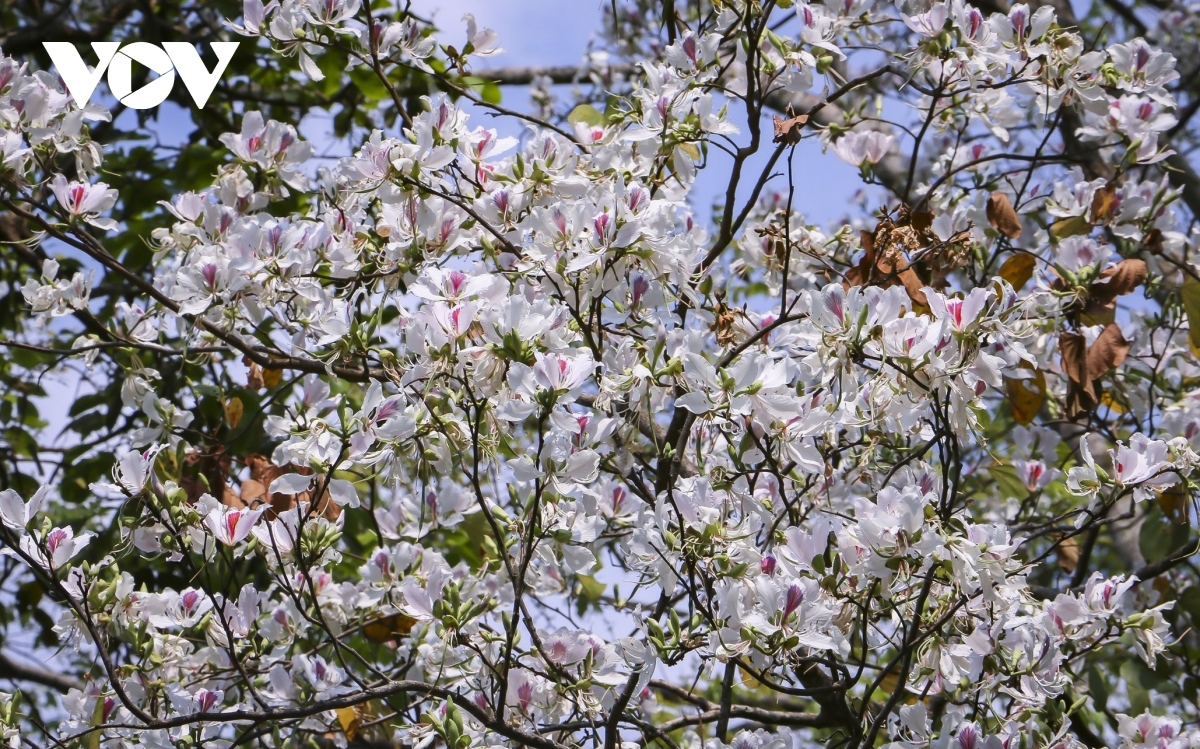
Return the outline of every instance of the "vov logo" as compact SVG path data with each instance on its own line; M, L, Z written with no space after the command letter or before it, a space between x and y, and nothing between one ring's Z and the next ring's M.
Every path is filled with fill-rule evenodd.
M218 59L216 66L209 72L194 46L186 42L165 42L160 46L145 42L136 42L121 46L119 42L91 42L99 61L95 68L88 67L73 44L68 42L44 42L43 45L77 105L85 107L106 69L109 88L113 95L129 108L143 110L158 106L169 96L178 73L197 107L204 106L241 42L212 42L211 46ZM132 90L132 62L137 62L159 75L136 91Z

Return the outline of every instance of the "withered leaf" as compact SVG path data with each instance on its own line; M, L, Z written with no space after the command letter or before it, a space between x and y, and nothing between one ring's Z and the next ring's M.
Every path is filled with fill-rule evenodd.
M403 613L398 613L369 621L363 625L363 632L366 637L373 642L382 643L390 642L410 633L417 620Z
M1186 489L1179 483L1165 489L1158 494L1158 503L1165 516L1173 522L1183 524L1188 522L1188 507L1190 496Z
M1089 298L1079 317L1080 322L1085 325L1107 325L1115 320L1116 304L1115 298L1099 299Z
M910 211L908 215L909 222L914 229L923 234L927 234L931 231L932 225L935 217L933 213L928 211Z
M260 481L253 479L248 479L240 483L240 500L248 506L254 506L260 503L267 502L267 487Z
M1032 276L1036 263L1036 258L1032 255L1022 253L1010 256L1001 266L998 275L1010 284L1014 290L1019 290L1027 283Z
M218 446L209 451L203 452L196 450L189 451L184 458L184 465L179 484L186 493L189 502L196 502L203 494L207 493L225 500L228 495L224 492L232 464L232 458L222 447Z
M225 486L223 491L222 504L235 509L241 509L249 505L231 486Z
M1090 292L1092 297L1100 299L1114 297L1130 293L1143 283L1147 276L1147 267L1145 261L1134 258L1123 260L1112 267L1101 272L1091 287Z
M1106 225L1114 213L1117 206L1117 189L1115 183L1109 182L1095 193L1091 207L1091 222L1096 225Z
M1119 396L1115 396L1110 392L1106 392L1101 394L1100 404L1107 407L1115 413L1120 414L1126 413L1128 410L1127 406L1120 400Z
M1195 356L1200 357L1200 281L1188 276L1185 281L1180 291L1181 301L1188 321L1190 349Z
M272 482L281 475L295 473L306 476L313 474L313 470L306 466L298 466L291 464L285 467L275 466L266 456L255 454L247 457L245 461L251 472L250 482L257 482L263 489L262 494L254 494L263 502L270 505L272 517L300 505L312 501L312 490L293 495L269 491ZM341 514L341 507L329 497L327 490L321 496L314 509L330 520L334 520ZM250 493L257 493L257 485L250 483ZM249 482L243 482L244 488Z
M1046 382L1044 373L1040 370L1033 368L1033 377L1028 379L1004 378L1005 389L1014 419L1017 423L1027 426L1032 422L1041 408L1046 398Z
M340 726L347 739L352 740L355 738L360 728L361 720L358 710L354 705L348 707L338 708L335 712Z
M1059 567L1069 573L1074 572L1078 564L1080 557L1080 549L1074 537L1068 537L1060 540L1056 547Z
M1058 219L1052 223L1049 229L1049 233L1052 240L1056 242L1071 236L1086 234L1091 231L1092 226L1085 216L1073 216Z
M263 381L266 388L271 389L277 387L280 383L283 376L283 369L265 368L262 374Z
M802 126L810 119L805 113L788 118L784 118L777 115L773 116L774 132L773 142L793 145L801 139Z
M1021 235L1023 228L1019 217L1007 195L1000 191L992 192L987 202L986 213L990 224L1003 235L1011 239L1016 239Z
M1089 383L1090 379L1087 375L1086 352L1086 341L1082 335L1075 333L1065 332L1060 335L1060 352L1062 356L1063 371L1071 381L1080 384Z
M225 421L231 429L236 427L241 420L244 413L244 406L240 398L235 396L225 400L223 406Z
M915 272L905 261L905 266L900 270L899 277L910 299L917 305L922 308L928 308L928 300L926 295L923 290L924 286Z
M736 339L736 310L719 301L713 323L710 328L716 335L717 344L721 346L731 345Z
M1109 323L1089 348L1087 354L1087 376L1092 380L1098 380L1107 372L1123 363L1130 348L1130 342L1124 338L1118 326L1114 323Z
M1089 412L1095 407L1098 397L1091 379L1088 375L1086 341L1081 334L1065 332L1060 335L1059 346L1062 359L1062 370L1068 378L1067 408L1068 414L1072 418L1080 413Z
M1155 228L1145 235L1142 241L1142 245L1149 252L1154 255L1161 255L1164 250L1163 235L1160 229Z
M242 358L242 362L247 368L247 389L255 391L263 389L265 385L262 368L247 356Z

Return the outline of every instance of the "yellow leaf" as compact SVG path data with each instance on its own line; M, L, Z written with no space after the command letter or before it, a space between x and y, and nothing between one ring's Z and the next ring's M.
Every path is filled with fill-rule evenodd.
M1051 224L1049 231L1051 238L1056 242L1071 236L1090 233L1092 226L1084 216L1075 216L1058 219Z
M1200 281L1188 276L1185 281L1180 291L1181 300L1187 317L1189 328L1189 343L1193 354L1200 358Z
M1046 398L1046 383L1044 374L1039 369L1034 369L1033 378L1021 380L1005 377L1004 382L1014 420L1023 425L1029 425L1036 416Z
M405 614L394 614L369 621L363 625L363 632L366 637L373 642L382 643L390 642L408 634L416 623L415 619Z
M1017 291L1024 286L1032 276L1036 263L1036 257L1026 254L1017 254L1008 258L1002 265L999 271L999 276L1009 283Z
M278 386L282 380L283 370L270 368L265 368L262 372L262 379L265 387L269 389Z
M898 674L889 672L881 681L879 688L882 691L887 694L892 694L899 684L899 678Z
M1188 523L1188 512L1189 494L1182 485L1176 484L1164 490L1158 494L1159 505L1166 517L1178 524Z
M224 404L224 411L225 419L230 428L235 428L242 418L244 411L244 407L242 402L238 397L233 397L226 400Z
M360 725L360 717L358 711L355 707L343 707L335 710L341 729L348 739L353 740L358 732Z
M1091 220L1098 224L1107 224L1112 216L1117 206L1117 188L1114 182L1110 182L1095 192L1091 208Z
M1109 393L1107 391L1101 395L1100 402L1101 404L1106 406L1115 413L1122 414L1126 412L1124 404L1117 400Z

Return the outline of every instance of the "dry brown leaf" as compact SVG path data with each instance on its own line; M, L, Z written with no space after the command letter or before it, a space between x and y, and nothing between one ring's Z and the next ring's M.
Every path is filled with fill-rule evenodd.
M1056 547L1059 567L1069 573L1074 572L1078 565L1080 557L1080 549L1074 537L1068 537L1060 540Z
M272 389L278 386L282 380L283 374L283 369L268 368L264 368L262 375L265 388Z
M923 306L927 306L927 298L922 289L924 285L907 260L897 252L888 252L881 255L876 265L881 277L885 279L892 279L885 286L893 285L897 279L904 287L913 303Z
M783 118L777 115L773 116L774 132L773 142L793 145L801 140L801 131L803 126L809 119L808 115L802 114L787 118Z
M267 488L263 483L254 479L248 479L240 483L240 499L248 506L254 506L266 502Z
M992 192L987 202L986 213L990 224L1003 235L1011 239L1016 239L1022 234L1023 228L1019 217L1007 195L1000 191Z
M1063 370L1070 380L1081 385L1090 381L1087 375L1086 354L1086 341L1082 335L1075 333L1065 332L1060 335L1060 350L1062 357L1062 364Z
M1060 336L1060 350L1062 357L1062 368L1068 379L1067 407L1068 415L1072 418L1081 413L1090 412L1096 405L1098 398L1092 381L1088 376L1086 342L1083 336L1075 333L1064 332Z
M270 492L269 488L274 480L283 474L294 473L306 476L314 474L313 470L306 466L297 466L290 464L285 467L275 466L266 456L255 454L247 457L245 461L251 472L250 482L255 482L263 487L261 501L270 505L272 517L302 504L311 502L312 492L306 491L294 495ZM314 509L329 520L334 520L341 514L341 509L325 491ZM251 484L251 491L256 491L257 487ZM249 482L243 482L244 488Z
M1020 289L1031 279L1037 260L1031 255L1022 253L1010 256L1001 266L998 275L1006 281L1015 291Z
M1096 299L1106 299L1131 293L1147 279L1147 267L1145 261L1134 258L1123 260L1115 265L1102 271L1090 288L1090 295Z
M1163 235L1160 229L1155 228L1145 235L1141 243L1151 255L1160 255L1164 252Z
M194 503L204 494L210 494L215 497L225 497L224 488L227 484L232 462L231 457L219 445L210 452L202 453L193 449L184 456L184 464L179 484L186 494L188 501Z
M265 386L262 368L248 357L244 357L242 361L247 368L247 389L254 391L262 390Z
M1130 342L1124 338L1118 326L1114 323L1109 323L1089 348L1087 354L1087 376L1092 380L1098 380L1107 372L1123 363L1130 348Z
M929 211L912 211L907 213L908 223L921 234L929 235L931 231L935 215Z
M710 328L715 334L718 345L725 346L733 344L736 339L736 311L723 302L718 302L715 318Z
M241 509L250 505L230 486L225 486L223 492L222 504L235 509Z

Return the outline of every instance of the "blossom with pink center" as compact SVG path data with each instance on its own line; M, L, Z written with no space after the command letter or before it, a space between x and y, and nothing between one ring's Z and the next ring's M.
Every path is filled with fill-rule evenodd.
M117 190L108 187L106 183L100 182L93 184L76 181L69 182L63 175L57 174L51 185L51 189L59 203L72 217L77 217L96 227L108 230L116 229L118 225L114 219L100 219L100 214L110 209L115 205L118 195Z
M242 542L250 533L259 517L263 514L265 508L255 509L243 508L237 509L221 506L210 511L203 521L220 543L230 546L234 546Z
M974 288L965 298L947 298L931 289L925 289L929 306L935 318L948 322L952 330L956 332L964 332L971 328L980 317L992 295L991 289L982 287Z
M580 387L591 377L596 365L589 353L571 357L555 354L539 354L533 369L536 381L544 388L558 392L570 392Z

